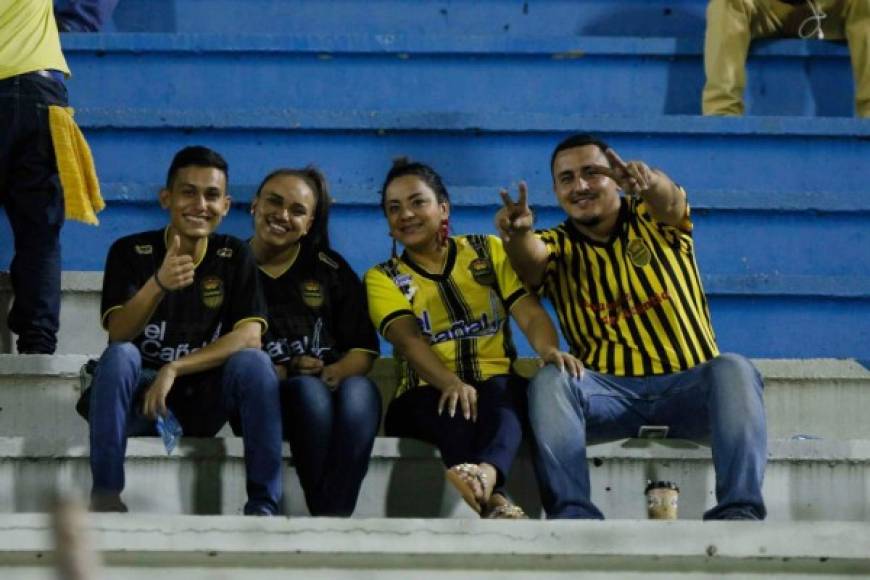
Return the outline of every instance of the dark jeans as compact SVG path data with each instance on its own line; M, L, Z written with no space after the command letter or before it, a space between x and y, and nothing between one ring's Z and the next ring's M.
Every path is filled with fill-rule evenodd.
M379 391L372 381L362 375L345 378L332 392L320 378L309 376L297 376L281 383L281 396L285 439L289 441L297 471L309 511L314 516L350 516L354 511L361 485L367 471L371 452L380 422L381 412L381 400Z
M527 381L521 377L509 375L494 376L475 386L478 392L478 422L466 420L458 407L453 418L446 411L438 416L437 407L441 392L432 386L420 386L405 392L390 403L385 420L385 431L388 436L416 438L435 445L439 450L444 464L449 467L462 463L488 463L494 466L498 475L495 489L500 490L508 475L522 438L522 419Z
M281 424L278 380L271 362L264 352L257 349L245 349L232 355L220 370L192 376L193 381L180 376L167 398L167 405L177 417L186 436L213 437L232 415L239 418L243 434L248 498L244 513L259 514L278 514L283 485L281 473ZM125 486L124 461L128 436L155 435L155 423L140 414L141 399L154 377L154 371L142 368L141 354L131 342L111 343L101 357L91 386L89 418L90 428L90 459L94 495L119 495Z
M4 206L13 231L15 252L10 268L11 281L15 299L8 318L8 326L18 337L18 352L54 353L59 323L61 256L59 235L64 221L64 201L49 126L48 105L67 105L67 91L62 83L31 73L0 80L0 202Z
M586 444L637 436L642 425L669 425L669 437L710 440L716 477L716 497L718 504L705 514L705 519L762 519L767 515L761 492L767 456L767 439L762 378L750 362L740 355L723 354L689 370L672 374L636 378L611 376L585 370L581 379L575 379L551 365L542 368L531 381L529 389L529 414L537 449L536 464L543 504L549 518L604 518L590 498L590 481L586 451Z

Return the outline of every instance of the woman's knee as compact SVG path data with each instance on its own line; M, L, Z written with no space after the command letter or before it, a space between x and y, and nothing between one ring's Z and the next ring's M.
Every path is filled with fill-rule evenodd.
M339 386L338 393L343 408L347 412L354 415L372 415L380 417L382 406L382 402L380 392L374 382L364 376L352 376L344 379Z
M292 377L281 383L281 397L289 406L292 410L304 412L319 413L330 411L332 407L332 396L328 386L318 377L306 375L300 375Z

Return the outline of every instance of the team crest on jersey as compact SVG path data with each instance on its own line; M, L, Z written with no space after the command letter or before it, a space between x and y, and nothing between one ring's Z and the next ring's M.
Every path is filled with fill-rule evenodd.
M202 301L205 306L211 309L217 309L222 305L224 298L224 288L223 281L218 276L208 276L201 281L200 285Z
M470 263L469 270L475 281L484 286L493 286L496 281L496 277L492 265L489 260L481 258L477 258Z
M145 245L135 245L134 248L136 253L140 255L149 255L153 254L153 247L149 243Z
M323 305L324 297L322 286L317 280L309 279L301 283L301 294L303 302L310 308L319 308Z
M626 249L626 253L632 263L637 267L645 267L650 263L652 256L651 252L644 241L638 237L629 242Z
M216 253L217 256L221 258L231 258L233 255L233 251L231 248L223 247L225 248L220 248Z

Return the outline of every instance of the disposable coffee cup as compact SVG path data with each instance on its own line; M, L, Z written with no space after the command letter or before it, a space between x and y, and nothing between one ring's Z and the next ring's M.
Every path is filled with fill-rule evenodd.
M664 520L672 520L677 519L678 507L679 488L676 483L669 481L648 481L645 491L647 500L648 514L649 519Z

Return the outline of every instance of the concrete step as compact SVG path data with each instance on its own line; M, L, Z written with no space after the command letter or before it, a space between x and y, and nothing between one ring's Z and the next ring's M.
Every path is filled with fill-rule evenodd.
M768 418L768 430L770 438L788 438L801 435L831 439L870 439L870 424L865 420L865 402L870 391L870 371L854 361L825 359L807 360L761 360L754 361L765 378L765 396ZM79 396L79 369L88 357L81 355L0 355L0 436L46 437L84 442L87 432L85 422L75 413L74 406ZM391 359L378 359L371 375L379 385L385 402L390 401L396 382L395 367ZM531 358L520 361L520 371L527 375L532 373L536 364Z
M373 34L363 28L352 34L328 35L317 30L295 35L191 34L86 34L64 37L63 46L74 75L69 85L73 105L82 108L114 107L200 111L204 94L208 94L208 112L216 116L237 109L283 109L351 111L442 111L446 113L529 113L648 116L700 114L703 83L703 38L647 38L537 34L415 34L411 33ZM853 117L854 92L848 49L837 43L788 39L756 43L747 64L747 114L769 116ZM596 91L581 80L595 77Z
M585 0L581 4L571 0L432 0L419 1L391 0L124 0L116 9L114 18L117 31L142 32L283 34L309 34L314 29L323 34L352 34L362 30L374 34L396 33L417 34L449 33L458 34L502 34L685 36L701 36L704 30L705 0L621 0L617 3L607 0Z
M210 439L184 439L171 457L167 457L159 438L134 438L129 441L126 464L127 486L123 498L132 511L142 513L239 514L246 500L242 440L234 437ZM775 440L771 442L764 492L771 521L817 520L870 521L870 490L865 483L870 477L870 440ZM715 505L715 483L709 448L680 440L651 441L631 439L589 447L593 499L608 519L645 518L644 486L649 479L675 480L681 488L679 514L681 519L700 519L704 511ZM434 447L415 441L380 437L376 442L355 513L357 517L477 517L444 479L444 469ZM0 498L0 512L30 512L46 510L46 499L59 491L85 496L90 487L87 445L72 438L62 439L0 438L0 487L9 491ZM538 494L528 454L522 453L518 459L509 480L508 490L532 517L542 516ZM295 516L308 514L294 469L286 468L284 513Z
M673 578L694 579L733 577L749 580L798 577L807 579L865 577L870 573L870 562L866 548L870 540L870 528L864 524L840 522L802 523L609 521L505 522L439 520L360 520L169 516L125 515L94 515L86 522L88 539L102 552L106 578L125 580L159 577L166 580L271 579L301 578L308 579L412 578L431 579L572 578L638 580ZM50 518L40 514L0 516L0 574L18 580L53 579L53 545Z

